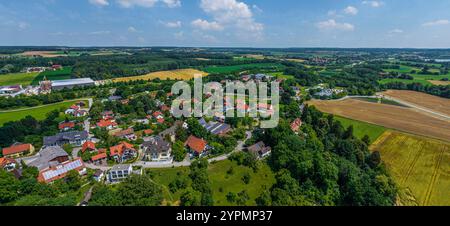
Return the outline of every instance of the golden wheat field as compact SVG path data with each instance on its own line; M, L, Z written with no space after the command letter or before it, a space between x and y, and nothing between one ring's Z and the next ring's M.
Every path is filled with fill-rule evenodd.
M383 161L399 187L399 199L397 204L402 205L418 205L423 206L450 205L450 197L449 193L450 185L450 143L433 139L412 135L394 131L387 131L376 141L369 147L373 151L379 151Z
M155 72L144 75L139 76L127 77L113 79L113 82L123 82L141 80L152 80L158 78L162 80L188 80L193 79L196 74L203 76L207 76L209 74L208 73L193 69L178 69L180 70L163 71Z

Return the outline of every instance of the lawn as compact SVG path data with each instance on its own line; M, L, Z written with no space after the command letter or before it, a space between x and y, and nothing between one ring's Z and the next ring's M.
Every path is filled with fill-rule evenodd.
M285 67L283 65L274 63L257 63L253 64L245 64L229 66L215 66L207 67L203 70L209 73L218 73L216 74L225 73L232 73L255 69L268 70L281 70Z
M382 159L399 188L399 205L442 206L446 206L450 205L450 198L449 194L450 182L450 143L414 135L391 131L387 131L369 148L373 151L380 151Z
M431 85L433 84L428 81L430 80L434 80L438 81L445 78L450 79L450 73L449 73L445 75L436 75L428 74L430 75L416 74L418 73L412 74L411 71L414 70L419 73L422 70L419 68L411 67L403 65L400 65L400 69L386 69L383 71L390 72L395 72L409 74L414 78L413 80L399 79L383 79L378 82L381 84L385 84L395 82L401 82L407 84L416 83L420 83L424 85ZM438 72L438 70L436 69L430 69L430 72Z
M47 80L52 80L52 81L56 80L60 80L69 79L71 78L72 68L73 67L64 67L63 69L54 71L46 71L41 73L36 77L34 79L31 84L34 85L38 85L40 81L42 81L46 76Z
M267 74L277 77L275 78L284 79L294 79L294 76L290 75L285 75L284 72L272 72L274 73L269 73Z
M19 84L25 86L26 86L30 85L33 80L37 77L39 73L8 73L10 74L6 74L0 75L0 86L14 85L18 85Z
M48 112L50 112L56 109L67 108L79 101L70 101L68 102L63 102L39 107L22 109L17 110L13 110L5 112L0 112L0 126L1 126L5 123L11 121L17 121L24 118L29 115L30 115L39 120L45 119Z
M366 135L368 135L370 139L371 143L377 140L387 129L381 126L376 125L368 123L350 119L338 116L334 116L335 119L341 122L341 124L345 127L343 128L347 128L351 125L353 125L354 131L355 136L361 139L362 138Z
M210 164L208 170L209 177L212 185L214 204L216 206L223 206L236 205L232 203L228 203L225 196L230 192L237 193L246 190L250 197L250 199L247 203L247 205L256 205L254 200L265 190L270 188L275 182L274 175L268 165L261 162L261 166L256 173L250 168L243 166L239 166L234 162L227 160ZM182 176L187 178L190 171L188 167L177 167L179 168L155 169L150 169L149 172L152 176L155 183L160 184L163 188L165 199L173 203L177 203L184 191L184 189L171 194L167 186L178 177ZM245 184L242 180L242 178L245 173L249 173L251 177L249 184ZM232 166L233 170L233 174L230 175L226 173Z

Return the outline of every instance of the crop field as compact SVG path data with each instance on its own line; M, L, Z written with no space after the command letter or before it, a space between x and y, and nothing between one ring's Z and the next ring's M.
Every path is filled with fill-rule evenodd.
M440 80L445 78L450 79L450 73L449 73L445 75L431 75L433 74L428 75L418 74L421 70L421 68L412 67L403 65L402 66L401 64L400 69L384 69L384 71L389 72L395 72L409 74L414 78L413 80L401 79L383 79L379 81L382 84L390 83L395 82L401 82L407 84L416 83L420 83L424 85L429 85L433 84L442 85L442 81L440 81ZM436 69L431 69L428 71L433 72L440 72ZM416 73L411 73L415 69Z
M18 85L19 84L25 86L30 85L33 80L40 74L38 73L8 73L10 74L6 74L0 75L0 86L14 85Z
M280 64L272 63L257 63L253 64L247 64L228 66L215 66L207 67L203 70L211 74L216 73L232 73L239 72L247 70L259 69L264 70L270 70L279 71L285 68L284 67L284 66Z
M314 100L309 102L310 105L315 105L320 110L324 112L340 116L381 126L411 133L440 139L450 141L450 122L447 120L439 119L414 109L390 105L373 103L352 99L345 99L347 100L335 101L322 101Z
M350 119L338 116L334 116L334 118L340 122L344 128L347 128L352 125L354 130L354 134L357 138L361 139L366 135L370 136L369 137L371 142L373 142L377 140L387 129L381 126L376 125L368 123Z
M178 69L180 70L165 71L155 72L140 76L126 77L113 79L113 82L123 82L141 80L152 80L158 78L162 80L189 80L194 78L194 75L198 74L203 76L207 76L209 74L204 72L193 69Z
M353 99L355 99L369 102L374 103L379 103L391 105L398 106L408 107L406 106L401 104L395 101L386 99L384 98L378 99L380 98L363 97L357 97Z
M389 90L381 94L387 96L415 105L429 109L433 111L448 115L450 116L450 99L444 98L439 97L419 92L403 90Z
M226 198L226 195L230 192L237 193L246 190L250 198L247 205L257 205L254 201L265 189L263 188L270 188L275 182L274 175L267 164L262 164L259 170L255 173L252 169L243 166L239 166L234 162L227 160L209 164L208 173L213 192L214 205L223 206L236 205L233 203L229 203ZM164 195L165 199L173 204L178 203L180 198L184 191L183 189L171 194L168 185L178 177L188 177L189 171L189 167L177 167L179 168L155 169L151 169L147 171L152 177L155 182L163 187ZM250 182L246 185L242 180L242 176L247 173L251 176ZM227 173L230 169L232 167L232 174Z
M75 101L62 102L53 104L30 108L6 111L0 111L0 126L1 126L5 123L11 121L17 121L24 118L29 115L32 116L38 120L41 120L46 118L46 114L56 109L67 108L74 104L75 103L80 101Z
M441 85L443 86L450 85L450 81L443 81L433 80L429 80L427 81L434 85Z
M388 170L393 177L400 189L400 193L399 205L412 205L431 206L438 205L450 205L450 198L449 194L450 182L450 143L393 131L387 131L369 148L373 151L380 151L383 162L386 164Z
M45 76L48 80L52 80L52 81L56 80L60 80L69 79L71 78L72 68L73 67L64 67L63 69L54 71L46 71L41 73L33 80L31 84L34 85L38 85L40 81L42 81L44 78Z

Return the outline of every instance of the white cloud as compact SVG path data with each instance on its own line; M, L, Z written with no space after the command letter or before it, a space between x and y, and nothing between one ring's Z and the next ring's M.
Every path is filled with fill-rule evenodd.
M374 8L378 8L384 5L384 2L380 1L363 1L362 4L367 5L368 5Z
M389 33L394 34L399 34L405 32L403 30L396 28L398 29L394 29L390 31L389 32Z
M450 21L446 19L440 19L442 20L438 20L427 22L421 25L424 26L428 26L426 27L433 26L448 25L450 24Z
M131 26L128 28L128 29L129 32L134 33L139 31L135 28L136 27Z
M89 0L89 4L90 3L94 5L101 6L108 6L109 4L108 0Z
M28 28L29 26L29 24L25 22L20 22L16 25L18 26L19 30L24 30Z
M347 23L339 23L334 20L335 19L330 19L330 20L319 22L315 25L321 30L333 30L348 31L352 31L355 29L353 24Z
M345 14L353 15L357 15L358 13L358 9L355 7L353 6L349 6L345 8L344 11Z
M191 22L191 25L202 30L209 30L220 31L224 29L222 25L215 21L211 22L210 22L206 20L198 19Z
M172 8L181 7L181 0L161 0L170 8Z
M169 28L180 28L182 26L182 22L180 21L175 21L171 22L160 22L164 24L164 26L168 27Z
M145 7L149 8L154 6L157 1L158 3L158 0L119 0L117 1L122 7L127 8L131 8L135 6Z
M250 8L246 3L240 2L236 0L201 0L200 6L203 11L213 17L214 21L221 27L226 28L230 28L235 29L234 33L235 33L237 37L245 37L253 40L262 38L262 33L264 29L264 25L255 21L253 14Z

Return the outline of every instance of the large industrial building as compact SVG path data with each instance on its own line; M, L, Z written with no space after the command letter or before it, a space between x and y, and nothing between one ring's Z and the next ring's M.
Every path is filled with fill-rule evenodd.
M52 81L51 88L52 86L52 90L61 90L65 88L71 89L75 87L91 86L95 85L95 82L90 78L79 78L81 79L76 79L60 80Z

